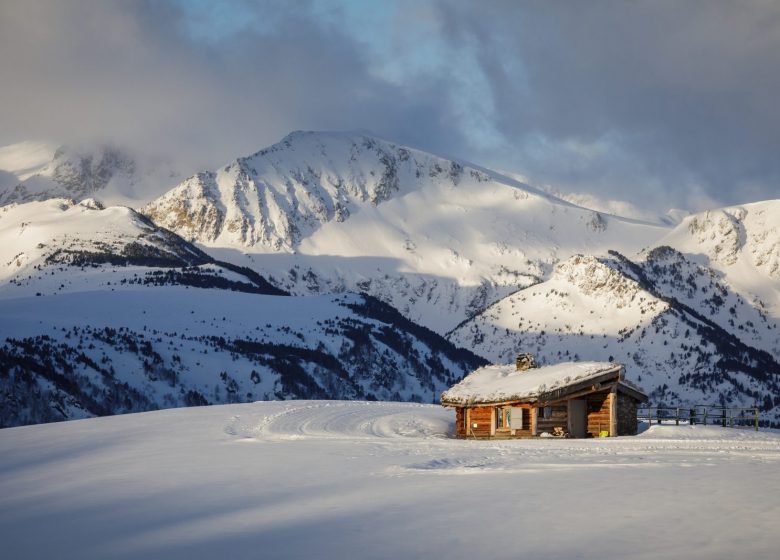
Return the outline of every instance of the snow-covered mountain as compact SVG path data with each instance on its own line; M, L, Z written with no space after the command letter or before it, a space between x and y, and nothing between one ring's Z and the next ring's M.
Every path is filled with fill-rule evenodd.
M96 198L106 205L125 204L136 205L162 192L182 178L170 163L158 158L133 154L127 150L108 145L71 147L55 145L43 142L22 142L0 148L0 205L18 202L39 201L56 198L70 198L79 201L88 198Z
M615 248L632 254L667 232L667 226L616 217L576 206L503 175L465 162L443 158L362 134L294 132L275 145L214 171L197 174L140 210L153 220L195 242L224 260L252 265L267 272L277 284L294 293L326 293L350 290L367 292L395 306L415 320L443 333L501 297L545 278L557 261L577 253L601 254Z
M780 280L775 270L780 219L780 201L768 201L694 215L684 219L676 229L658 241L660 245L629 258L616 251L605 257L578 255L557 265L551 279L508 296L451 332L449 339L494 361L510 361L518 351L532 351L543 364L565 359L607 359L627 363L655 402L681 403L720 402L750 406L758 402L767 420L780 421Z
M298 297L270 296L236 290L186 286L173 277L160 284L109 281L116 291L94 290L0 300L0 331L7 335L0 348L0 427L182 406L297 398L328 398L434 402L443 390L483 361L467 351L457 349L440 336L403 318L396 310L368 296L354 295Z
M452 382L485 361L449 343L439 335L404 318L396 310L369 296L352 294L290 298L252 270L217 261L169 231L162 229L128 207L103 209L92 202L48 201L0 207L0 427L13 425L198 404L293 398L326 398L431 401Z
M596 211L603 214L609 214L646 222L668 225L676 225L686 216L691 213L687 211L678 209L671 209L662 215L650 209L643 208L629 201L605 198L588 192L574 192L566 191L551 185L532 185L536 188L557 198L581 207ZM500 174L519 182L531 185L531 181L526 177L517 173L501 170Z
M5 281L0 287L0 293L9 290L9 283L19 282L26 277L38 277L43 267L62 263L95 262L99 261L120 264L150 264L172 266L184 266L202 264L212 261L209 256L171 232L157 226L144 216L127 207L111 207L106 209L92 198L78 203L68 199L51 199L46 201L23 204L10 204L0 208L0 280Z
M478 362L511 362L518 351L531 351L542 364L568 358L623 361L656 402L760 404L766 421L780 422L780 201L769 201L651 221L624 218L577 205L498 173L361 134L296 132L271 147L213 172L201 172L136 211L126 207L105 207L92 197L1 205L0 211L0 345L0 357L11 376L0 377L10 421L29 421L236 399L304 397L372 398L428 401ZM46 145L31 145L1 157L15 176L40 177L47 166ZM74 179L73 192L90 193L90 183Z
M709 266L722 275L741 292L755 294L757 305L768 308L775 316L780 315L780 200L772 200L713 210L687 217L665 237L658 241L658 245L670 245L700 262Z

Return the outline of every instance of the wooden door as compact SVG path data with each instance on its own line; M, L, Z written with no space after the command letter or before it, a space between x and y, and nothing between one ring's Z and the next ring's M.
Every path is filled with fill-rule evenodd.
M572 437L578 438L582 438L586 437L587 429L587 401L584 399L573 399L568 401L568 414L569 432Z

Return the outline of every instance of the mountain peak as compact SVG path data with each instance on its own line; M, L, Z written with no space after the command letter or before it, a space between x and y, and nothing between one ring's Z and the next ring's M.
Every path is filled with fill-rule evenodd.
M362 208L374 207L399 195L424 188L428 183L443 182L456 187L464 173L464 167L459 163L358 133L294 131L279 142L250 156L237 159L217 172L207 188L192 177L142 209L155 220L172 229L185 229L199 241L259 248L272 251L293 250L306 237L330 221L342 222ZM205 216L218 228L204 228L201 222ZM473 177L487 181L489 177L473 169Z
M780 279L780 200L769 200L705 211L685 217L659 244L672 245L684 253L705 257L709 265L731 272L734 281L739 283L748 271L754 270L773 279Z

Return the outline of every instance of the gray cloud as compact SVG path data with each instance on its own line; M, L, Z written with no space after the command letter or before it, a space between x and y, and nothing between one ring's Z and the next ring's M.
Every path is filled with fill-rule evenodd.
M474 37L484 71L490 76L500 121L498 127L516 153L516 162L527 165L527 173L555 182L600 188L613 195L632 190L638 197L670 199L679 203L740 202L754 197L780 197L780 105L780 6L775 2L530 2L517 9L501 2L476 7L464 3L457 11L443 9L452 37ZM520 62L509 70L502 62L508 59Z
M192 168L211 167L269 144L293 129L369 129L383 136L435 151L521 172L539 183L635 200L645 204L701 207L780 196L780 107L780 6L772 2L441 2L349 3L242 2L200 11L180 2L21 1L0 3L0 144L34 137L72 142L102 139L185 157Z
M0 69L5 76L0 91L0 141L6 143L33 137L74 142L102 139L186 155L202 166L215 166L269 144L294 129L370 129L402 141L431 145L430 138L448 138L453 135L439 113L433 81L412 92L371 75L370 63L356 42L336 29L319 25L298 9L285 12L278 2L272 29L257 33L245 28L220 39L194 41L187 31L187 15L173 5L159 2L31 2L3 3L0 9ZM248 6L263 17L259 6Z

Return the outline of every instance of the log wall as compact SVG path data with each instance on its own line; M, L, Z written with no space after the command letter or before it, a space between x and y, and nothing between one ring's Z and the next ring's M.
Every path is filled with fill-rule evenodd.
M527 438L532 437L531 427L531 411L530 406L517 405L517 407L522 407L522 411L523 421L522 419L523 428L513 430L506 428L497 431L494 437L499 438Z
M465 408L459 407L454 410L456 410L456 415L455 432L457 438L465 438L467 434L466 423L465 425L466 419Z
M493 419L492 411L494 407L475 407L469 409L470 429L467 437L488 438L491 436L491 430ZM473 426L477 423L477 427Z
M462 407L456 408L456 418L455 433L457 438L525 438L532 437L532 405L516 405L523 408L523 429L512 432L509 428L494 430L493 425L495 421L494 410L499 407L489 406L468 408ZM610 391L606 390L584 396L587 403L587 420L586 437L599 437L600 432L610 430ZM625 394L615 393L617 400L617 435L635 435L637 431L637 401ZM568 408L566 400L552 404L551 418L545 420L542 416L542 409L538 408L538 415L536 421L536 434L540 435L545 432L552 433L556 426L568 431Z
M456 408L456 437L463 439L499 438L525 438L532 437L531 414L530 406L523 406L523 429L512 430L508 428L496 430L493 434L493 425L495 418L493 412L496 407L487 406L470 408L460 407Z
M600 431L609 431L610 421L609 392L600 392L587 395L587 437L599 437Z
M565 402L552 405L551 418L547 419L543 419L543 407L540 407L537 419L537 434L540 435L545 432L552 434L554 427L560 427L568 431L568 406Z

